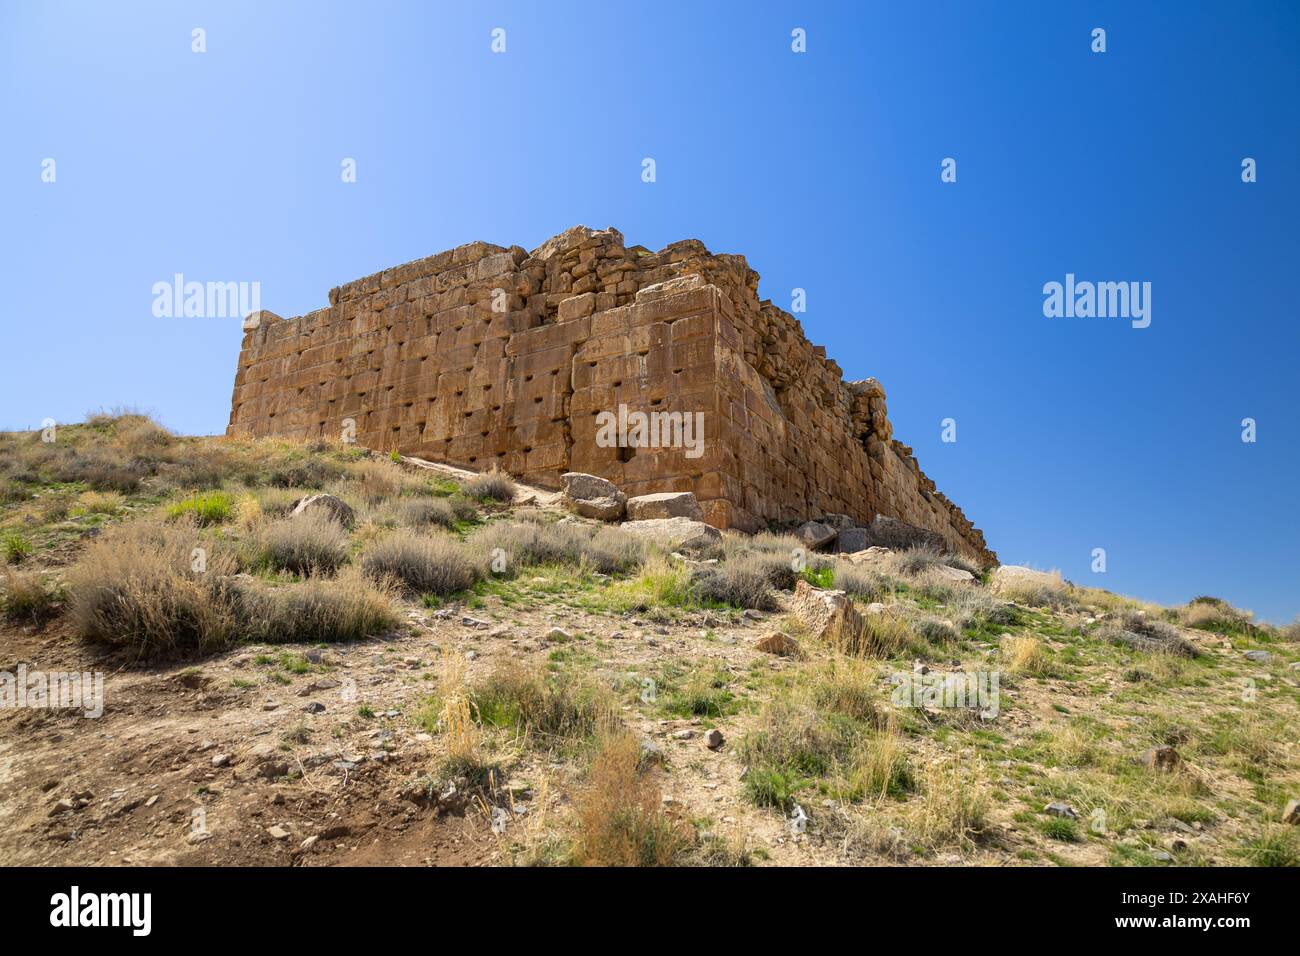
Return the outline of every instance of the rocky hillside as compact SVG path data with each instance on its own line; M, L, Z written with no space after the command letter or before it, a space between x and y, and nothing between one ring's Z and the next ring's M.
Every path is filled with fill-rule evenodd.
M746 537L701 524L690 495L625 496L609 482L573 475L560 494L345 445L175 437L140 415L104 415L53 432L0 434L0 601L0 859L23 864L460 864L1293 865L1300 862L1297 633L1263 626L1215 597L1164 609L1025 568L982 568L896 526L855 527L841 516Z

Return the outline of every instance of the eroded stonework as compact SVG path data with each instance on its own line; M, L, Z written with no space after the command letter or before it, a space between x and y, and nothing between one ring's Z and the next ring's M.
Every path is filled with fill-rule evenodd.
M566 471L606 477L628 496L670 491L694 491L709 524L750 530L838 513L864 524L880 513L938 533L953 549L993 560L982 535L921 471L909 447L893 439L881 386L873 379L845 383L839 366L806 339L796 318L757 296L758 276L740 255L713 255L697 240L685 240L657 252L624 243L620 232L576 227L529 251L475 242L331 289L328 307L288 320L263 311L246 319L228 434L336 439L347 433L360 445L483 470L500 469L541 487L558 488ZM702 443L679 431L677 447L623 447L608 440L619 409L651 416L679 413L703 424Z

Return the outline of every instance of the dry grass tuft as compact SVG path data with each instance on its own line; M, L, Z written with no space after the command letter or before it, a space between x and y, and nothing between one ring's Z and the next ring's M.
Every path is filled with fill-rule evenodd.
M74 629L84 638L117 646L132 647L144 656L173 651L208 651L226 645L236 632L238 591L229 581L237 569L233 554L201 541L193 523L160 524L140 522L110 529L88 546L81 560L69 573L70 616ZM194 549L202 547L204 552L200 557Z
M717 564L698 568L693 575L692 586L702 602L767 611L777 610L779 606L771 587L774 564L785 567L793 580L794 573L777 558L759 555L741 555Z
M274 569L302 575L331 574L348 560L349 538L347 530L327 515L317 512L310 512L275 522L265 531L260 548L260 562Z
M618 710L612 694L607 687L573 677L567 672L550 672L511 661L497 668L488 679L473 688L470 697L478 720L485 725L516 730L525 736L546 746L591 737L601 726L612 726Z
M656 770L642 768L638 742L630 734L614 732L605 737L591 767L587 781L574 797L574 809L578 827L574 848L574 862L586 866L668 866L680 863L692 847L694 834L687 824L669 815L664 808Z
M400 582L410 593L446 595L469 589L484 576L484 564L471 549L452 536L444 534L421 535L410 531L401 530L381 538L364 553L361 564L366 574L373 579L390 579Z
M0 580L0 607L8 619L38 623L54 616L58 608L60 596L39 571L6 570Z
M978 758L970 759L964 765L961 756L951 756L934 761L925 767L920 776L920 798L911 805L904 817L905 825L912 838L930 849L945 846L969 847L986 830L992 801Z
M1001 647L1002 655L1012 673L1036 676L1049 676L1053 670L1049 653L1039 639L1031 635L1021 635L1004 638Z
M508 503L513 500L517 490L517 486L509 476L502 473L491 472L479 475L465 482L463 489L464 494L469 497Z
M1107 621L1099 631L1100 635L1107 640L1149 653L1166 654L1190 658L1198 657L1199 652L1195 645L1180 634L1177 629L1163 621L1151 618L1138 611L1125 611L1111 621Z

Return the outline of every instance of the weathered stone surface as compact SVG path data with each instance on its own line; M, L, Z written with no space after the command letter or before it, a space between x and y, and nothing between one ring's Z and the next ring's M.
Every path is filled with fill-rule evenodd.
M696 495L690 492L668 492L637 496L627 500L627 512L629 520L636 521L680 517L696 520L704 520Z
M814 549L826 546L833 542L837 536L835 529L823 523L816 521L808 521L803 524L795 531L795 535L807 546Z
M841 556L856 565L883 565L893 551L887 548L873 546L864 550L846 553Z
M944 547L995 563L982 535L921 470L910 448L893 437L882 386L874 378L846 382L839 366L808 340L795 317L758 298L758 277L740 255L716 256L695 239L674 243L657 252L626 244L618 230L569 229L530 252L477 241L335 287L323 308L287 320L265 310L247 317L232 397L229 434L351 441L380 452L397 451L482 472L498 469L539 487L559 488L564 472L584 472L610 479L629 497L676 490L695 493L704 520L715 527L757 530L773 522L790 527L817 516L866 524L879 514L931 533ZM647 432L607 442L609 420L621 410L646 418ZM869 543L905 547L877 535Z
M834 528L838 533L857 526L853 518L846 514L833 513L820 516L815 520Z
M1000 565L994 571L990 583L995 591L1005 586L1015 586L1023 584L1046 587L1051 587L1059 583L1056 575L1022 566L1006 565Z
M847 528L839 531L836 540L836 549L842 553L853 553L866 550L871 547L869 530L862 528Z
M625 512L626 496L608 480L587 474L570 472L562 475L563 487L562 500L565 506L579 515L605 521L616 521L621 519Z
M621 494L617 497L585 499L565 499L564 504L577 514L590 518L605 521L617 521L623 519L625 512L625 499Z
M974 581L975 577L972 573L965 570L946 565L940 564L933 567L933 572L937 577L951 581L962 583Z
M576 472L567 472L561 476L563 494L574 499L583 500L616 497L622 493L612 482L597 476Z
M335 496L327 494L314 494L303 498L294 503L290 516L295 517L311 513L317 513L324 514L347 527L351 527L355 519L354 511L348 504Z
M702 522L682 517L651 519L624 522L619 526L624 530L647 539L666 551L686 551L695 552L708 551L721 545L722 535L718 530Z
M1300 825L1300 800L1292 799L1286 805L1283 811L1281 819L1283 823L1294 825Z
M913 548L928 548L938 551L947 550L943 537L936 533L884 514L877 514L868 528L869 540L872 545L898 550Z
M867 627L866 623L853 601L844 591L819 589L800 578L791 602L790 611L808 632L820 640L838 646L855 645Z

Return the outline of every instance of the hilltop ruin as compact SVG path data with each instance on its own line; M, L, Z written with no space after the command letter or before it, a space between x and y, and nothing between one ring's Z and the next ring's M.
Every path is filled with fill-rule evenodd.
M840 513L866 525L879 513L939 534L951 549L995 561L981 533L920 469L909 447L893 439L882 386L873 378L845 383L838 365L807 340L796 318L757 296L758 276L740 255L713 255L697 240L678 241L657 252L625 244L619 231L578 226L532 250L474 242L332 288L328 307L289 320L261 310L245 320L228 434L354 440L364 446L482 470L499 469L542 487L559 488L563 472L578 471L606 477L631 496L666 491L694 491L710 525L750 530ZM683 431L699 422L703 435Z

